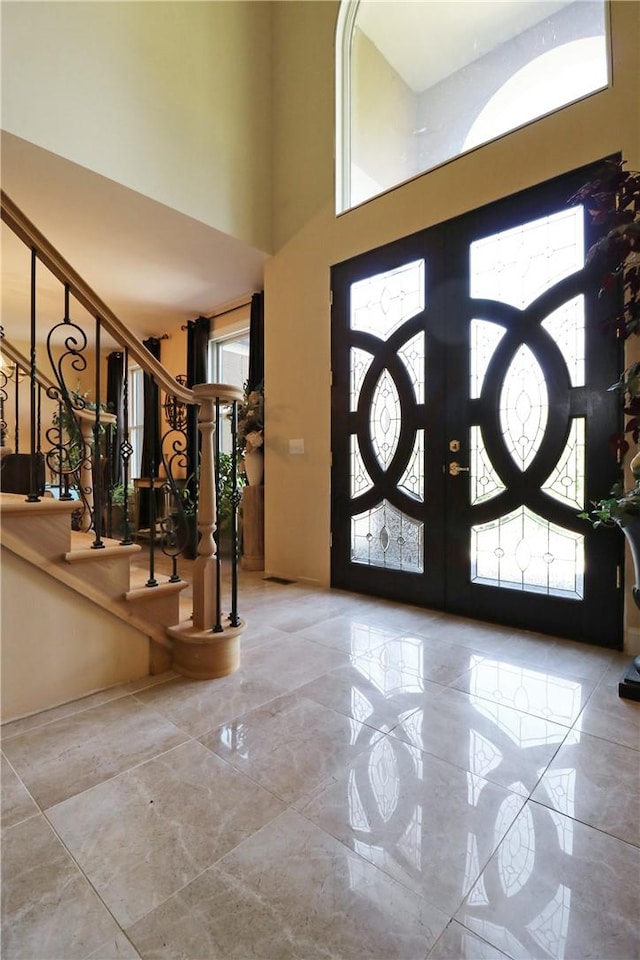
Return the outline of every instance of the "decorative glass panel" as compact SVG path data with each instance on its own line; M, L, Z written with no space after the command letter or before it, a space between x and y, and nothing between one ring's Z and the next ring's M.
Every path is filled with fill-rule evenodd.
M424 524L412 519L397 509L384 499L377 507L352 518L351 541L351 561L371 566L413 572L423 572L423 544Z
M352 347L350 353L350 411L355 412L357 408L362 384L373 359L371 354L356 347Z
M486 501L496 496L506 488L492 465L486 450L480 426L470 426L470 483L471 503L476 504Z
M513 360L505 376L500 403L500 421L505 444L518 467L524 471L532 461L541 444L548 419L548 396L543 372L533 353L526 345L522 345Z
M406 469L399 483L399 488L418 501L424 501L424 430L418 430L415 437L413 450Z
M538 516L524 506L509 514L488 523L471 527L471 582L580 600L584 594L584 536L562 528Z
M547 317L542 323L542 327L548 331L557 345L567 365L572 386L583 386L585 382L585 313L584 296L581 295L563 305Z
M584 243L583 210L581 205L471 243L470 252L470 293L472 297L496 300L523 309L561 280L581 269L584 263Z
M585 505L585 423L584 418L574 418L571 423L570 433L564 450L554 469L541 488L557 500L573 508L583 509Z
M414 390L416 402L420 404L424 404L425 392L425 333L420 332L397 351L409 374Z
M359 496L372 488L373 484L364 464L360 450L357 435L351 435L350 439L351 447L351 465L350 472L351 494L352 498Z
M369 426L373 451L383 469L387 468L396 451L400 433L401 417L400 401L396 385L386 368L381 374L375 388L372 399Z
M351 329L366 332L385 340L404 322L424 309L425 303L425 260L419 260L351 284Z
M489 321L473 319L470 325L470 397L474 399L480 397L487 368L497 346L504 335L505 331L504 327Z

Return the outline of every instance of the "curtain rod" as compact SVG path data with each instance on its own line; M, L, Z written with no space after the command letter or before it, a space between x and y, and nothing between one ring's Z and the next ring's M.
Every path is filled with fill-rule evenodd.
M228 308L212 314L212 315L206 318L214 322L218 318L226 315L251 304L251 296L247 299L243 299L233 302L233 305L228 307ZM184 324L179 328L183 331L188 329L188 324Z

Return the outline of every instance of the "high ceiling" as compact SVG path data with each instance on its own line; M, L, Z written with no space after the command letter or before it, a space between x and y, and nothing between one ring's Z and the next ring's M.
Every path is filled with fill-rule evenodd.
M189 217L17 137L2 132L2 188L125 323L140 336L162 335L200 314L211 315L217 308L261 288L266 254ZM513 35L567 5L570 0L429 0L414 2L361 0L357 22L412 88L420 91ZM7 336L16 340L26 338L28 309L23 294L28 275L28 251L2 226L2 322ZM41 311L59 318L61 307L59 285L48 285L43 281L38 300ZM418 38L413 55L407 48L407 37ZM424 58L424 38L427 33L432 56Z
M262 288L263 265L268 255L208 226L21 139L2 132L2 188L118 316L138 336L159 336L200 315L211 315L218 307ZM29 252L2 223L2 322L7 338L20 341L28 337L28 307L24 298L25 280L28 284ZM38 296L39 310L50 319L61 317L62 303L60 284L43 281Z

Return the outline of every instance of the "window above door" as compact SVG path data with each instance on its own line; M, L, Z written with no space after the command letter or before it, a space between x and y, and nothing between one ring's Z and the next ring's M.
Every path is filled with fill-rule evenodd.
M336 208L339 213L530 122L607 87L610 81L607 0L504 0L500 2L457 0L406 3L383 0L343 0L338 21L336 51L337 141L336 148Z

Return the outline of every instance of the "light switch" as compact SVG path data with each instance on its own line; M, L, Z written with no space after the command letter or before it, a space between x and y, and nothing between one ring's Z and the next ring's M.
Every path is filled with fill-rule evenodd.
M304 454L305 450L304 439L289 439L289 454Z

